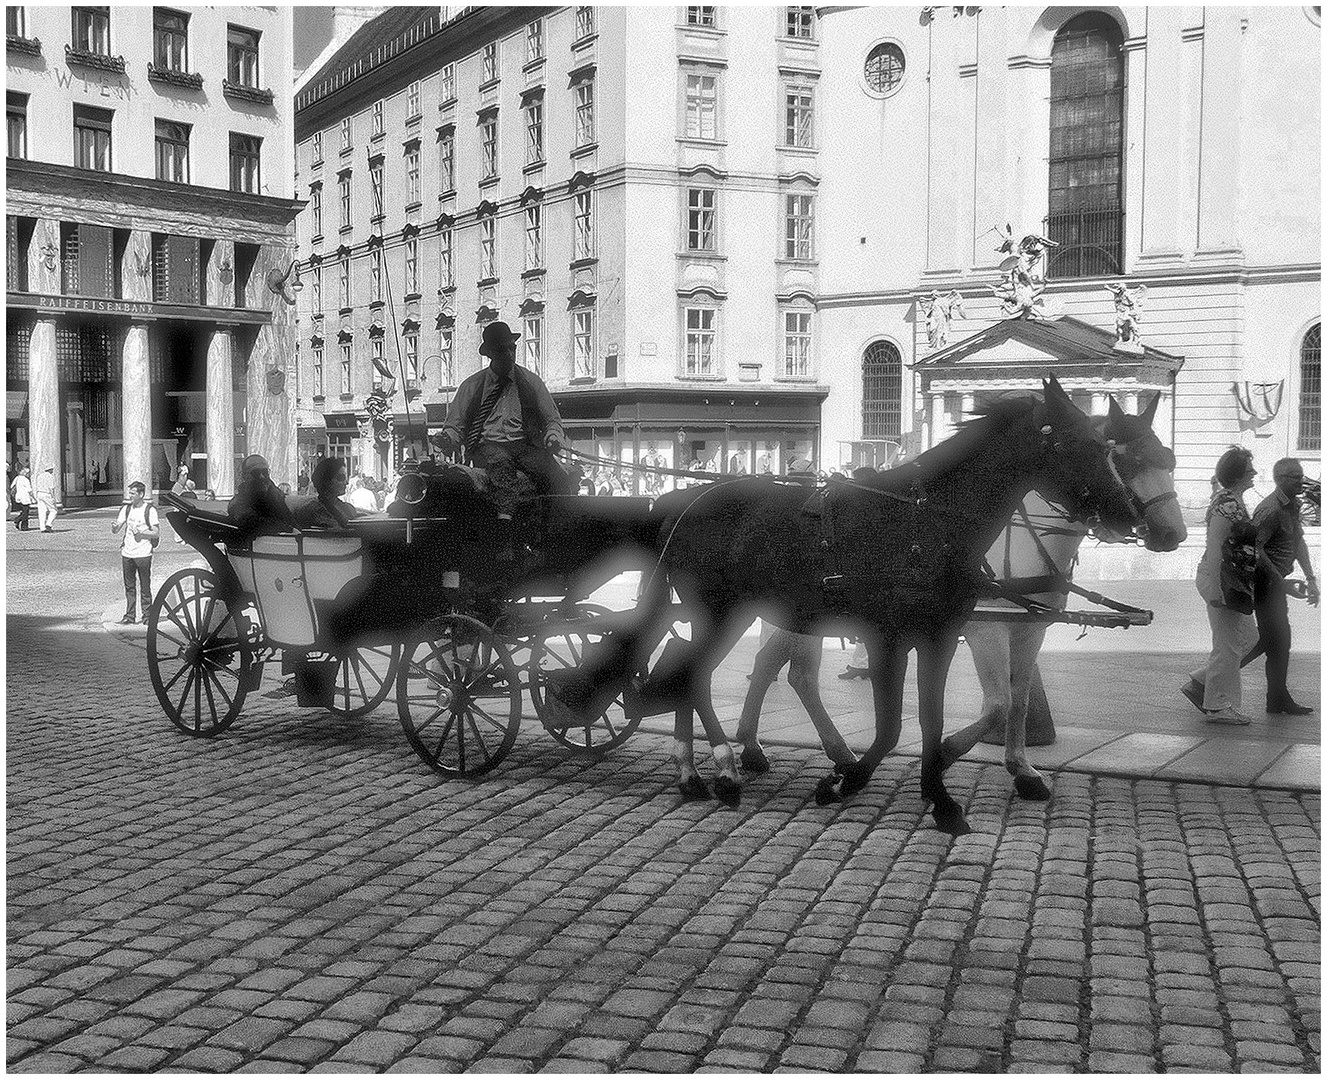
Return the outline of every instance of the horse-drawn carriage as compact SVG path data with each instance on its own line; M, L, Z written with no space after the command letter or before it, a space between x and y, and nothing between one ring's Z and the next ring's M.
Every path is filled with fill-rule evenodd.
M160 704L175 726L195 737L216 736L236 720L248 695L259 689L267 665L280 659L300 705L321 707L347 719L366 715L394 694L400 720L414 750L443 775L479 775L498 765L515 741L522 713L522 692L529 692L536 717L545 717L544 673L577 663L586 646L612 624L610 611L585 599L621 569L620 557L646 549L649 499L539 496L524 504L516 526L529 545L518 563L501 563L493 555L491 511L474 500L459 499L453 512L432 516L353 519L346 529L245 535L220 502L181 499L168 493L162 497L171 526L208 564L177 571L159 589L148 619L149 674ZM602 754L623 742L641 722L618 698L589 722L547 726L553 739L577 753Z

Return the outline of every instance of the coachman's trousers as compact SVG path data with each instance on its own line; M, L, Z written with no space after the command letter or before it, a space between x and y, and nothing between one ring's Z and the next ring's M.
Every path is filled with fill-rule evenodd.
M472 453L473 465L486 471L493 489L493 503L499 516L512 517L521 489L519 474L523 473L533 480L539 494L574 494L565 471L549 450L526 443L507 443L481 442Z

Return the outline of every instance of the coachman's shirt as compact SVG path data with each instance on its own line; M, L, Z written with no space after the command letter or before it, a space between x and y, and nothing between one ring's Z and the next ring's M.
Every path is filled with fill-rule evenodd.
M540 378L527 368L516 365L483 426L479 441L509 444L527 442L541 446L548 432L555 432L559 438L563 437L562 423L554 401ZM465 445L472 420L498 379L489 366L462 381L443 424L443 431L451 434L459 445Z
M1282 492L1278 489L1262 501L1254 512L1253 521L1258 531L1258 545L1266 554L1278 572L1284 577L1292 573L1296 558L1300 556L1307 567L1308 559L1300 516L1300 507L1297 499Z

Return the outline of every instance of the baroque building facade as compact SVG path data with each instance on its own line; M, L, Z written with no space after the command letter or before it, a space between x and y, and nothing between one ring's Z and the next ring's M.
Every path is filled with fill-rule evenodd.
M170 486L177 465L186 465L195 484L224 496L233 492L236 463L247 451L264 453L277 480L293 479L293 395L285 385L294 348L293 297L280 280L294 258L292 179L289 10L272 7L56 7L7 5L7 457L55 467L60 497L71 503L119 500L126 483L141 479L150 489Z

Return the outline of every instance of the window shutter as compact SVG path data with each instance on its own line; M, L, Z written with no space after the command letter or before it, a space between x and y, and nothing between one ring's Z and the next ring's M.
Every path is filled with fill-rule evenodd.
M82 295L105 297L113 297L114 285L113 262L113 234L110 228L79 224L79 276Z
M168 241L169 253L169 302L179 304L190 304L195 305L199 303L199 240L193 237L171 236Z

